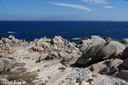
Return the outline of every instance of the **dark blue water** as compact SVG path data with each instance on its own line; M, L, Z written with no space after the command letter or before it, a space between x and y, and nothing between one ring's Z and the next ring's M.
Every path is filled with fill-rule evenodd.
M0 38L4 37L8 37L9 34L13 35L17 38L21 39L32 40L36 38L40 38L45 36L49 38L51 38L55 36L56 35L60 35L65 38L69 40L71 40L73 38L84 38L93 35L97 35L110 37L114 39L121 40L119 39L127 38L128 36L128 22L110 22L92 21L66 21L68 22L64 21L0 21Z

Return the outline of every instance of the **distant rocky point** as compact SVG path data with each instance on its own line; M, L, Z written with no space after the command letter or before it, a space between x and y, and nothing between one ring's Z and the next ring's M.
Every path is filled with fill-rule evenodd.
M124 39L121 41L116 41L106 37L102 37L95 35L94 35L89 38L84 39L76 42L71 42L65 39L60 36L56 36L52 39L49 39L45 37L31 41L20 40L15 38L12 34L7 38L2 38L0 41L0 85L128 85L128 46L128 39Z

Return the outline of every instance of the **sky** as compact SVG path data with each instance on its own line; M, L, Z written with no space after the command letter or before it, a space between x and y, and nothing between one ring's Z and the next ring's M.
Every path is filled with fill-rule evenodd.
M31 20L48 21L96 21L128 21L128 0L0 0L0 20Z

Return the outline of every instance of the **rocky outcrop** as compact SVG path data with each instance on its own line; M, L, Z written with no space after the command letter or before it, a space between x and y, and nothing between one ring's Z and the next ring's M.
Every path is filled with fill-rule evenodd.
M55 36L54 38L50 39L44 37L40 39L36 39L32 41L28 41L16 39L14 36L10 36L7 38L2 38L0 41L0 72L7 71L7 73L3 74L0 73L0 84L4 85L8 84L9 85L40 85L94 85L119 85L123 84L127 85L127 82L120 79L122 79L127 80L126 76L123 75L127 75L127 59L125 60L123 59L127 58L127 47L126 50L124 45L117 41L113 41L107 38L105 38L98 36L93 36L78 43L72 42L70 42L60 36ZM77 61L76 65L80 66L77 64L82 64L85 68L71 67L75 65L71 65L76 62ZM122 78L118 79L114 77ZM10 72L8 70L11 68ZM37 75L34 74L36 73Z
M128 69L127 71L128 67L128 58L124 60L122 64L120 64L119 69L119 73L118 71L117 77L125 80L128 81Z
M128 47L126 47L123 52L122 55L123 60L124 59L128 58Z
M92 36L89 38L82 40L77 43L77 47L83 52L87 47L95 45L106 42L106 40L99 36L93 35L95 36Z
M126 45L128 45L128 38L126 38L121 41L120 42Z
M119 54L123 52L125 48L125 46L121 43L117 41L111 41L110 44L114 45L116 48L116 54Z
M119 53L123 52L123 51L125 48L122 44L116 41L111 41L109 42L101 43L97 45L92 46L87 48L82 55L77 61L76 63L81 65L85 65L89 63L91 61L96 62L94 61L103 60L109 58L113 58L117 56Z
M128 58L126 59L125 59L121 65L122 67L127 68L128 68Z
M7 71L11 69L11 63L8 59L0 58L0 72L2 72Z
M125 80L128 81L128 70L121 70L117 75L117 77Z
M116 75L119 71L119 70L118 66L123 63L123 60L117 58L115 59L109 59L99 62L88 67L90 70L96 73L104 74L113 76L117 76Z
M115 85L126 84L127 85L127 83L126 82L119 79L114 78L102 75L96 74L97 73L92 73L92 72L86 69L73 69L71 73L70 71L69 73L64 80L63 80L58 84L61 85ZM54 83L53 85L55 85Z
M0 41L0 50L6 51L7 54L13 54L14 51L15 53L15 48L17 48L19 46L23 46L28 45L28 42L24 40L21 40L17 39L12 35L11 35L7 38L2 38Z
M60 36L56 36L52 39L48 39L46 38L37 40L33 42L32 47L29 48L29 51L32 52L34 51L35 52L45 53L43 54L48 53L46 57L45 55L45 60L60 59L61 62L67 64L65 63L69 63L70 60L72 63L76 61L75 60L81 55L81 53L78 48L77 48L73 45L74 44L68 41L69 40L64 39ZM71 61L74 57L75 59L73 62ZM41 57L38 59L41 60L43 59L40 59Z

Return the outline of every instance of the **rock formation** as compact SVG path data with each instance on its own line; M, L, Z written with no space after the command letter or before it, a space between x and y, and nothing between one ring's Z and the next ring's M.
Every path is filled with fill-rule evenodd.
M128 85L127 79L128 79L126 75L128 75L127 71L127 57L128 49L127 47L125 48L126 45L119 43L121 42L110 40L109 38L105 38L98 36L91 36L91 38L85 39L79 42L71 42L65 39L60 36L55 36L54 38L50 39L49 39L45 37L31 41L20 40L11 35L7 38L2 38L0 41L0 85ZM82 63L83 67L77 67L81 65ZM76 66L76 67L72 67L72 66Z
M83 52L87 47L95 45L106 42L107 41L103 38L99 36L94 35L94 36L89 37L91 38L87 38L78 42L77 45L78 48Z
M0 58L0 72L3 72L7 71L11 69L11 63L8 59Z
M126 45L128 45L128 38L126 38L120 41L120 42Z
M128 47L126 47L123 52L122 54L122 58L126 59L127 57L128 59Z
M111 42L106 42L91 46L90 46L83 52L82 56L78 59L76 63L81 65L85 65L92 61L93 62L103 60L108 58L112 58L117 57L118 54L122 53L125 48L122 44L116 41L109 41Z

